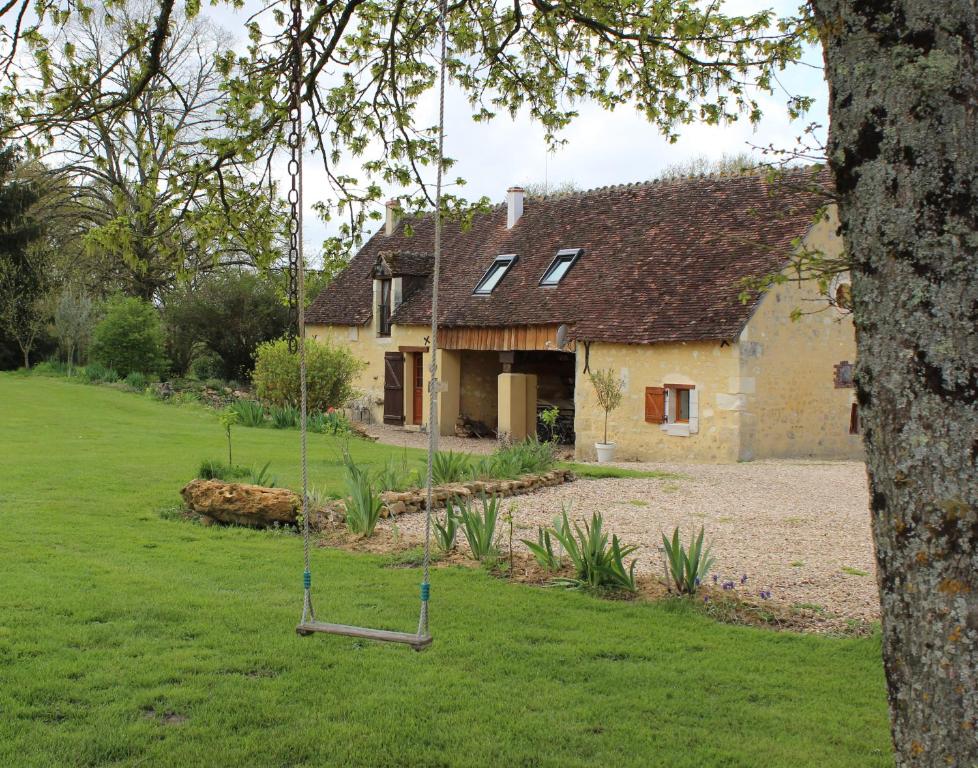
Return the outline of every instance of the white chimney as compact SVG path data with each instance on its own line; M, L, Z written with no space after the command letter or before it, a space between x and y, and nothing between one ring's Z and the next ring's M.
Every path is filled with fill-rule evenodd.
M525 190L517 186L507 189L507 228L512 228L523 215L523 211Z
M400 205L398 199L392 199L387 201L385 205L386 209L385 235L389 237L394 233L400 218Z

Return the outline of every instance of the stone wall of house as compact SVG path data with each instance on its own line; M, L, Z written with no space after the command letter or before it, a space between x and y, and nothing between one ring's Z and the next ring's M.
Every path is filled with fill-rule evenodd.
M739 446L740 414L732 405L731 387L738 387L739 353L736 345L717 342L698 342L646 345L604 344L595 342L590 345L590 370L612 368L625 382L622 405L610 414L608 422L608 440L617 444L617 459L651 461L731 462L738 460ZM603 411L599 408L588 374L583 372L584 346L578 343L575 394L576 457L583 460L594 460L595 454L594 443L603 440ZM697 393L697 420L693 430L645 421L646 387L661 387L666 384L694 385Z
M372 421L383 422L385 365L384 360L385 353L398 351L402 347L423 347L425 338L431 330L423 326L393 326L390 337L378 337L375 321L365 326L341 326L307 325L307 333L309 337L349 348L352 353L366 364L355 385L362 394L362 399L370 407ZM405 357L404 379L404 411L406 423L410 423L413 407L411 383L412 379L412 356L408 353ZM423 423L427 423L428 398L425 394ZM425 393L430 375L425 370ZM427 370L429 357L424 355L424 365Z
M462 351L460 363L460 415L481 422L495 429L498 423L497 407L498 391L498 378L501 368L498 351Z
M763 299L740 337L740 387L736 394L741 412L741 459L781 457L862 458L862 437L850 433L850 420L856 391L850 386L835 386L839 364L855 362L856 349L854 328L850 315L829 305L813 282L790 281L773 288ZM806 246L829 254L838 253L841 244L835 234L838 221L831 217L814 226L804 242ZM792 313L795 308L805 313L793 321Z

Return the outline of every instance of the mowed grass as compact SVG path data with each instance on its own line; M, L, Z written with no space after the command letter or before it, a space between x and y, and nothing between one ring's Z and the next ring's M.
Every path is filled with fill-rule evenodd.
M220 457L224 444L215 414L200 409L166 406L133 394L39 378L0 376L0 766L584 766L861 766L891 766L879 639L832 639L717 625L681 603L612 603L581 594L509 584L472 569L436 569L432 594L433 647L425 653L334 637L299 638L293 633L301 602L302 545L298 536L190 524L161 517L204 456ZM313 552L314 589L321 618L411 630L417 621L417 570L385 568L383 558L318 549ZM236 429L236 462L270 463L281 483L297 481L297 432ZM337 484L339 442L315 434L310 439L313 485ZM354 442L354 457L380 463L393 448Z

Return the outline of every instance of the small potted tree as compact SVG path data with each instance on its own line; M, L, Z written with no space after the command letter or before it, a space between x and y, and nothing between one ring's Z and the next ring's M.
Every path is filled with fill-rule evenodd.
M590 379L595 391L598 403L604 412L604 441L600 443L595 443L598 462L603 463L613 461L616 447L616 443L608 443L608 414L620 406L623 395L623 381L610 369L591 372Z

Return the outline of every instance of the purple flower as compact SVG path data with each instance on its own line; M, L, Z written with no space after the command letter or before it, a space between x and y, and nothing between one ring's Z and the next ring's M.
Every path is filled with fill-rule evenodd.
M704 596L703 598L703 602L706 603L710 602L709 601L709 597L708 596Z
M771 592L772 591L764 589L760 590L760 597L763 599L769 599L771 596Z
M718 581L718 574L713 574L712 576L712 580L715 585Z
M748 577L747 574L743 574L740 579L740 583L743 585L744 584L748 581Z
M701 580L700 577L696 577L694 581L695 581L695 585L698 586L701 584Z
M733 581L725 581L721 587L725 590L730 590L734 589L734 585L735 586Z

